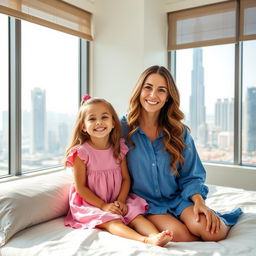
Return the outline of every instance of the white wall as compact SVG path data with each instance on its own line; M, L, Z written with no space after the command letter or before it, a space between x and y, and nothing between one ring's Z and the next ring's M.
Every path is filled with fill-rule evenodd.
M111 101L120 115L126 113L128 105L128 101L132 90L141 72L147 67L154 64L167 65L166 37L167 25L166 15L164 12L160 1L150 0L97 0L95 3L94 24L93 63L93 83L92 93L94 96L103 97Z

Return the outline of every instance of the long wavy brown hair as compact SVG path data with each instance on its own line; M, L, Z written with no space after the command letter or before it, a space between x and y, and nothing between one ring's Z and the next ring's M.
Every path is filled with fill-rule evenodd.
M104 99L98 98L91 98L89 99L84 101L84 100L81 101L80 108L78 112L74 127L73 133L72 135L70 144L67 149L65 154L64 165L66 168L67 166L66 161L68 156L71 152L72 149L76 146L81 145L86 141L90 140L90 135L86 132L83 131L83 126L86 115L86 112L88 105L103 103L107 106L112 116L114 124L114 127L110 133L109 138L109 142L113 149L113 154L116 159L118 159L120 154L120 143L119 143L121 136L121 124L117 114L113 107L109 102Z
M158 74L165 78L169 94L167 101L160 111L158 119L158 124L159 128L164 132L163 141L166 151L170 153L171 157L171 166L173 174L178 175L177 165L179 162L182 166L184 163L184 159L182 155L185 145L182 137L184 130L187 126L182 123L181 120L184 119L184 115L180 108L180 98L179 93L173 78L170 73L165 67L159 66L151 66L144 71L139 78L130 98L130 103L128 113L127 120L129 131L127 138L132 144L136 146L132 140L131 137L134 133L139 127L139 123L141 115L142 107L140 101L140 97L141 91L145 81L149 75L154 74Z

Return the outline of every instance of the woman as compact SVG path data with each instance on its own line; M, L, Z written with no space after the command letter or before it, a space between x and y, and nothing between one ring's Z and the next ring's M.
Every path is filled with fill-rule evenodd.
M170 73L166 68L158 66L151 66L142 73L132 94L130 101L130 105L127 117L122 117L123 132L130 149L127 155L128 166L132 179L132 192L143 198L148 202L149 206L147 217L160 231L168 230L173 233L173 241L196 241L200 240L217 241L224 239L230 230L230 226L235 224L238 218L242 213L241 209L237 209L230 214L221 215L216 213L205 205L205 201L208 191L208 187L204 184L206 173L198 155L192 138L189 131L188 127L181 122L184 116L180 109L180 99L178 90Z

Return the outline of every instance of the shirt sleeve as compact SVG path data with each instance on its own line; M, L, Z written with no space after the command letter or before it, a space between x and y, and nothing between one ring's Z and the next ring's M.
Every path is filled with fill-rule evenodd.
M71 166L72 167L74 163L74 161L77 155L81 160L83 160L86 165L88 161L88 154L81 146L77 146L73 148L68 156L66 160L67 166Z
M184 136L184 140L186 147L182 154L184 158L184 164L179 170L179 174L178 181L181 192L181 197L187 200L191 198L195 194L200 194L205 200L208 193L208 187L204 184L206 176L205 170L199 157L193 140L190 134L186 128Z
M125 143L125 139L121 138L120 141L120 156L121 160L124 158L128 151L129 150L126 144Z

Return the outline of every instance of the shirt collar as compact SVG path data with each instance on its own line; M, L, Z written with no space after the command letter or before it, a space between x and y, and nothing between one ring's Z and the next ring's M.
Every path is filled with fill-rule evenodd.
M140 132L138 133L146 135L142 129L143 128L139 127L136 132ZM163 137L164 135L163 131L161 130L156 139Z

